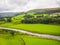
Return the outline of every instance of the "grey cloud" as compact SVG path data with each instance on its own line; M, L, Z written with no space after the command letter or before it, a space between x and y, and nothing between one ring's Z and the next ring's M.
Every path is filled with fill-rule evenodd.
M60 0L57 0L57 4L59 5L60 8Z
M7 11L25 11L31 9L39 8L52 7L60 7L60 0L0 0L0 12Z
M26 1L22 0L0 0L0 13L1 11L5 11L14 10L16 8L20 7L20 8L25 6L30 0L24 0ZM2 1L2 2L1 3L1 1Z
M29 0L24 0L26 1L22 0L13 0L11 1L9 0L9 3L12 4L17 4L15 5L23 6L27 4Z

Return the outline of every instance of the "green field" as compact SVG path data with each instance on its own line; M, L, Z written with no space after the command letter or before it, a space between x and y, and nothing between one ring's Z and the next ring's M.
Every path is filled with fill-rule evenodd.
M49 39L45 39L32 36L23 36L23 38L26 43L26 45L60 45L60 41L53 40Z
M1 31L0 32L0 45L60 45L60 41L50 39L40 38L34 36L30 36L25 34L26 35L23 34L22 36L21 32L19 35L16 31L14 36L13 36L9 33L11 32L6 31L8 32L3 31L5 32ZM1 32L2 32L2 33L1 34Z
M29 31L34 32L46 34L59 35L60 35L60 25L56 25L48 24L14 24L10 23L6 23L1 25L2 26L12 28L20 29Z
M9 33L11 32L5 31L4 32L0 30L0 45L23 45L23 42L21 38L20 39L20 35L18 38L18 35L13 36Z
M20 40L14 39L8 39L0 38L0 45L22 45Z

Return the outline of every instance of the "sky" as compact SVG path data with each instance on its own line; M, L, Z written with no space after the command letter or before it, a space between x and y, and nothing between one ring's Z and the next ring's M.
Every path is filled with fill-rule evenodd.
M35 9L48 8L55 8L59 7L60 9L60 0L0 0L0 12L21 12L30 10Z

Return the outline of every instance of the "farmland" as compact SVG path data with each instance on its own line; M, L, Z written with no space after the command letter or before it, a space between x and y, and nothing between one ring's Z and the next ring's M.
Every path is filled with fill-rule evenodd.
M6 24L2 24L2 26L11 28L22 29L27 31L40 33L46 34L59 35L60 35L60 25L56 25L48 24L16 24L8 23L4 23Z
M14 32L14 33L13 37L11 32L13 31L1 30L0 31L0 45L38 45L36 44L41 45L53 45L51 44L56 45L60 45L60 41L49 39L41 38L34 36L27 35L22 33Z

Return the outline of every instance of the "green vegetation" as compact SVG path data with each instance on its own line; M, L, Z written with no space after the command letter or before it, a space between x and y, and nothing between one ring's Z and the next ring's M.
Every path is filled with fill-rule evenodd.
M47 14L43 14L31 12L29 12L27 13L22 14L12 17L11 19L12 23L19 23L30 24L34 24L35 22L35 24L39 23L40 25L40 23L47 24L60 24L60 13Z
M23 13L17 15L12 17L4 17L0 16L0 26L6 27L9 28L13 28L20 29L32 32L40 33L45 34L58 35L60 36L60 9L56 10L34 10ZM4 30L0 30L0 45L60 45L60 41L49 39L41 38L29 35L27 35L22 33L11 31Z
M20 40L16 39L8 39L0 38L0 45L22 45Z
M16 24L8 23L4 23L6 24L2 24L2 26L12 28L20 29L29 31L34 32L47 34L60 35L60 25L56 25L48 24Z
M60 43L55 40L46 39L34 37L35 36L23 36L23 38L26 43L26 45L60 45Z
M38 24L37 23L49 24L53 23L51 24L60 24L60 15L53 16L46 14L39 14L41 15L34 16L30 15L26 15L22 18L25 18L21 20L21 23L31 24L31 23L35 24L34 23Z
M18 37L19 34L17 32L4 30L0 30L0 45L23 45L23 41L19 35Z
M40 38L33 36L31 36L17 32L14 32L14 36L12 36L11 32L12 32L14 31L1 30L0 31L0 45L60 45L60 41L49 39Z
M14 23L18 23L31 24L35 24L33 23L38 24L38 23L41 24L39 23L46 24L60 24L60 13L50 13L52 14L38 12L25 12L27 13L22 13L17 15L13 17L0 17L0 22L6 22L4 23L9 22Z
M50 14L46 13L32 12L25 12L27 13L22 13L13 17L10 17L0 18L0 22L1 26L13 28L21 29L33 32L44 33L42 34L47 34L60 35L60 27L59 29L60 25L60 13L52 13ZM28 27L28 28L27 29L27 27Z

